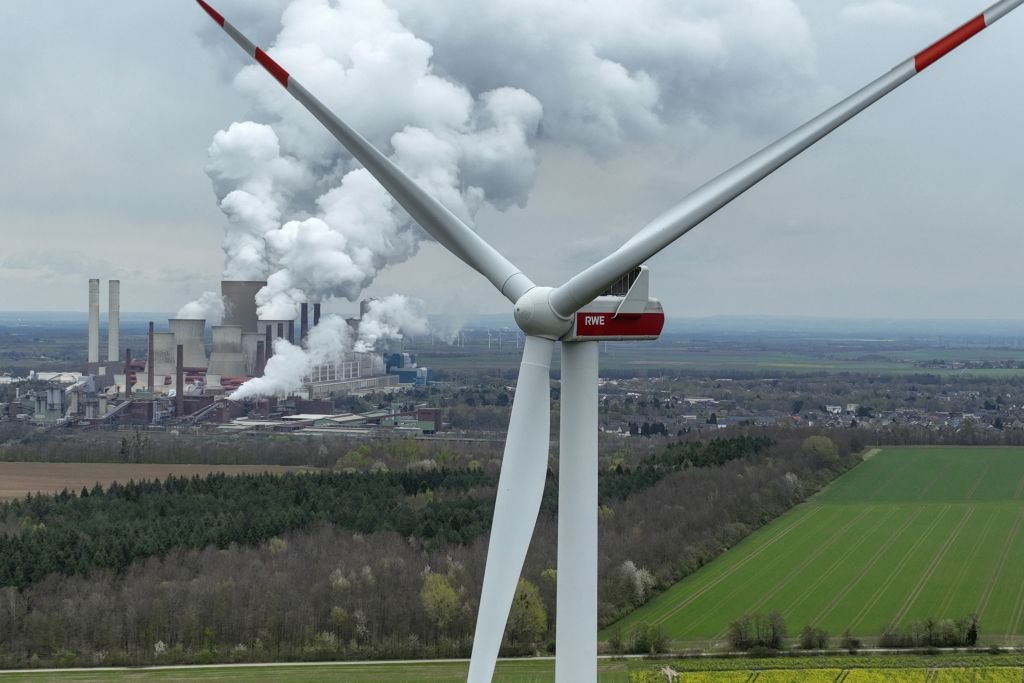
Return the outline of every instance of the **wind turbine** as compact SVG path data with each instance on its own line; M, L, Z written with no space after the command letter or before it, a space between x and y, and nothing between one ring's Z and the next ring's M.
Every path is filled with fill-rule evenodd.
M707 183L649 223L614 252L555 288L537 285L317 99L272 58L243 35L204 0L196 0L207 13L357 158L419 225L448 250L491 282L514 306L515 320L526 336L500 474L468 681L482 683L491 680L507 618L539 511L547 471L550 419L550 369L555 342L562 341L556 648L556 680L560 683L596 681L597 585L597 525L598 341L613 339L656 339L665 321L660 302L648 297L648 272L643 263L810 146L1024 2L1020 0L1003 0L814 118Z

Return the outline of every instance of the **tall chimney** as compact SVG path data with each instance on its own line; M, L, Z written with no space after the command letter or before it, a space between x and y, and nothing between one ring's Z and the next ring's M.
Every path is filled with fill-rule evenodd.
M184 345L178 343L177 347L176 368L176 418L181 419L184 415Z
M93 278L89 280L89 308L88 331L88 350L87 359L89 364L97 364L99 361L99 297L100 283L99 279Z
M131 348L126 349L124 370L125 380L125 397L130 399L132 390L131 373L132 375L132 363Z
M304 340L307 336L309 329L308 322L309 324L309 306L307 302L300 303L300 340Z
M119 315L120 311L119 304L119 280L109 280L108 285L108 348L107 357L109 362L116 362L119 358L120 354L119 343Z
M148 346L147 369L147 387L150 392L154 392L154 373L155 351L155 341L154 322L150 320L148 331Z
M313 326L315 327L319 324L321 313L321 304L318 302L313 304Z

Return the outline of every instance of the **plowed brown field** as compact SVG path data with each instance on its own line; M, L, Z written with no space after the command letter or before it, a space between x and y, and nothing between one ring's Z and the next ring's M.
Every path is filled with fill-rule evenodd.
M115 481L122 483L141 480L165 479L169 476L204 476L219 472L230 474L259 473L265 472L276 474L291 472L308 471L310 468L261 465L214 465L89 463L46 463L0 462L0 501L23 497L29 493L58 493L65 488L76 493L84 486L90 488L97 482L106 486Z

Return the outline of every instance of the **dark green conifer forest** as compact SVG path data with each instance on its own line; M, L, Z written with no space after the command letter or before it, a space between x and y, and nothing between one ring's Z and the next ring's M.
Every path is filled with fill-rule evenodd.
M404 471L322 471L277 475L212 476L126 483L24 499L0 505L0 666L46 664L98 664L465 655L468 651L480 586L498 469L455 461L450 467L411 467ZM600 475L600 620L604 626L701 566L721 551L799 502L857 462L858 445L842 432L812 444L806 433L779 429L668 443L631 458L607 459ZM553 462L522 588L542 602L513 623L530 625L506 634L509 652L542 651L551 646L554 612L557 464Z

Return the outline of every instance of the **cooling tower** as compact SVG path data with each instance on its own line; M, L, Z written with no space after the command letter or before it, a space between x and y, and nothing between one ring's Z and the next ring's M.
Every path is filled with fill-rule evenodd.
M120 360L119 320L120 306L119 308L120 290L120 285L119 280L109 280L108 285L108 344L107 359L111 362Z
M147 362L147 377L152 373L154 386L149 387L151 391L165 386L165 378L175 374L175 335L171 332L153 332L153 352Z
M205 370L208 364L204 343L205 320L197 319L170 319L168 324L175 338L175 343L184 346L184 367L196 369L200 368Z
M253 377L258 375L259 362L258 357L258 344L264 337L256 332L242 332L242 351L246 366L245 376Z
M214 374L220 376L238 377L246 375L246 361L243 351L242 341L243 335L241 327L236 325L212 326L213 346L209 361L208 374Z
M371 307L378 299L371 297L360 301L360 313L359 318L361 319L366 317Z
M243 332L256 332L258 316L255 300L256 293L266 285L266 281L222 281L221 288L225 307L224 324L241 326Z
M91 364L95 364L99 362L99 298L100 280L95 278L89 280L89 295L88 342L87 361Z

